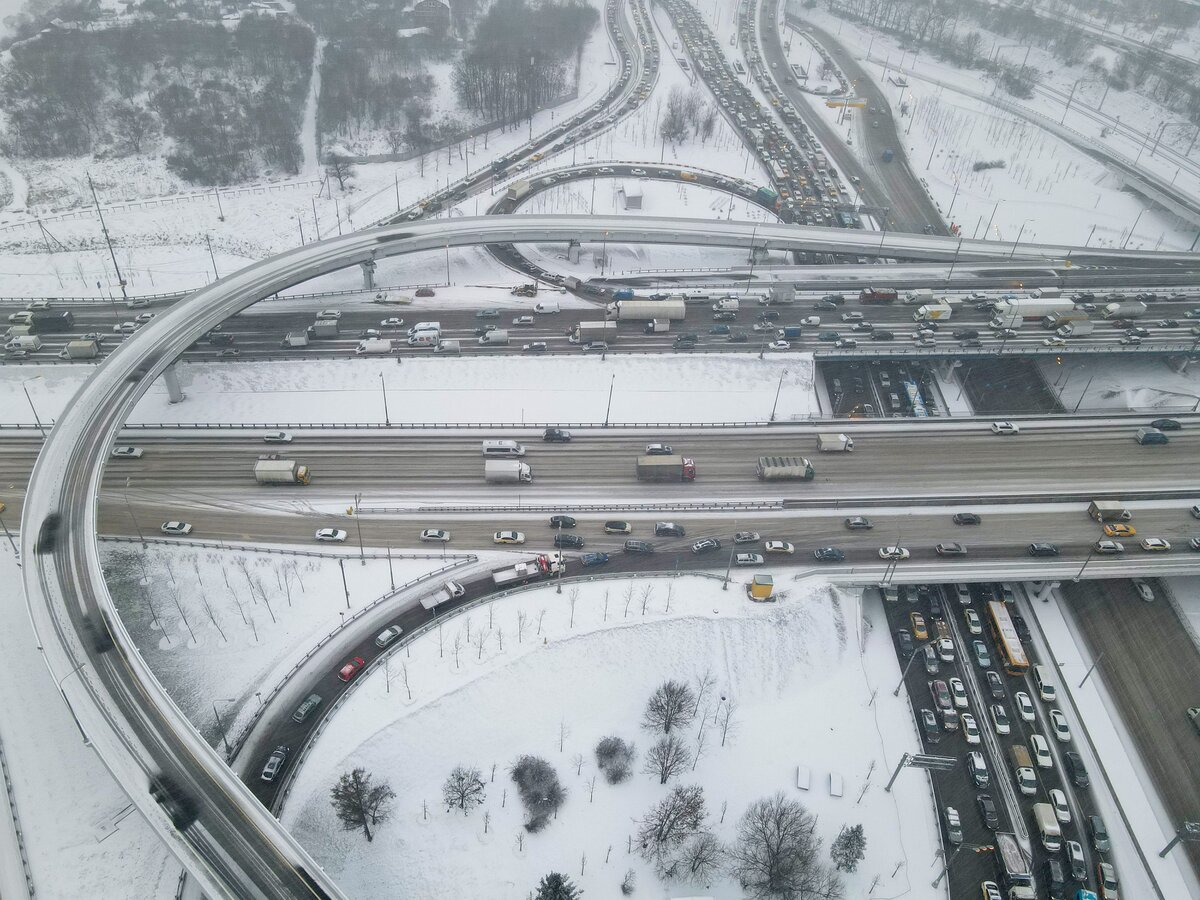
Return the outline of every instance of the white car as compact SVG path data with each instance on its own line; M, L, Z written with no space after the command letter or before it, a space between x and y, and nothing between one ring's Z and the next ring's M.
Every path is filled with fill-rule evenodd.
M1054 809L1055 814L1060 824L1071 824L1072 817L1065 793L1061 789L1054 788L1049 791L1050 802Z
M265 443L280 444L292 443L292 435L286 432L278 431L276 432L269 432L264 435L263 439Z
M960 709L964 709L968 708L968 696L963 683L961 679L957 677L952 677L948 680L948 684L954 706Z
M791 345L788 341L780 340L771 341L767 346L769 350L776 351L786 351L791 349Z
M1016 778L1020 791L1023 795L1032 796L1036 794L1037 790L1037 783L1035 770L1029 767L1019 767L1016 771Z
M801 319L800 324L803 326L808 326L813 327L820 326L821 322L820 316L808 316Z
M735 565L740 566L757 566L764 564L764 558L762 555L753 553L739 553L735 555Z
M403 325L405 321L403 318L395 317L390 317L381 321L380 324L383 327L398 327Z
M348 536L345 530L329 528L325 528L316 531L315 535L315 539L320 542L345 542Z
M1062 711L1058 709L1052 709L1049 713L1049 717L1052 729L1056 738L1059 742L1066 743L1070 742L1071 736L1069 725Z
M910 551L906 548L895 546L888 546L886 547L881 547L878 552L880 558L886 560L895 560L902 561L910 558Z
M1158 538L1145 538L1140 543L1141 548L1145 551L1171 551L1171 544L1164 539Z
M846 312L841 315L841 320L844 322L853 322L862 321L864 317L863 313L855 311L853 312Z
M34 300L28 303L25 308L27 311L46 310L50 309L50 302L44 298L39 300Z
M341 311L336 309L326 309L321 311L317 314L316 319L340 319L341 315Z
M1145 581L1141 579L1134 579L1133 585L1137 591L1140 598L1146 602L1153 602L1155 598L1154 592L1151 586Z
M646 445L644 453L649 456L660 455L673 455L673 448L669 445L658 443L653 443Z
M112 332L120 334L130 334L137 330L138 326L137 322L123 322L112 327Z
M525 544L525 535L517 531L500 531L493 534L493 542L496 544Z
M162 524L160 529L163 534L171 535L184 536L189 535L192 530L192 525L188 523L176 521L170 521Z
M1020 433L1020 429L1017 424L1009 421L994 421L990 426L993 434L998 434L1015 435Z
M140 459L143 455L143 449L131 446L119 446L113 448L111 455L114 458L127 459Z
M970 634L975 635L982 635L982 623L978 614L974 609L967 608L964 612L964 617Z
M155 317L155 313L146 312L139 314L135 317L135 321L141 323L147 323Z
M1042 341L1043 346L1050 347L1063 347L1067 346L1067 341L1060 337L1053 337L1051 338L1047 338Z
M1048 743L1045 737L1037 733L1030 734L1030 745L1036 764L1039 768L1048 769L1053 768L1053 760Z
M990 708L991 717L993 722L995 732L999 735L1009 735L1011 731L1010 723L1006 712L1003 706L999 704L993 704Z
M1035 710L1030 697L1027 693L1019 691L1015 693L1014 698L1019 715L1022 720L1026 722L1034 722L1036 717Z
M521 316L513 319L512 321L512 325L517 327L534 326L534 316Z
M440 529L425 529L420 534L420 540L423 542L448 542L452 539L450 532Z
M788 542L775 540L764 542L764 549L766 553L773 553L794 554L794 545Z
M380 632L375 639L376 646L382 648L386 647L395 640L401 636L403 632L403 628L398 625L392 625Z
M979 728L973 715L969 713L962 713L960 721L964 738L969 745L977 745L981 743L981 736Z
M640 168L635 168L630 171L633 176L641 177L647 174L645 170Z

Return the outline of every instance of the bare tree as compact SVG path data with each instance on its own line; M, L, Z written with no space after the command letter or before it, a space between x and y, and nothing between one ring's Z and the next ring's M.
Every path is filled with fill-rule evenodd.
M674 874L688 881L704 883L710 880L725 864L726 854L725 848L712 833L706 831L699 834L684 844L677 855Z
M443 799L448 811L459 808L465 815L485 800L485 785L482 779L480 770L476 768L469 769L463 766L456 766L443 784Z
M397 796L386 782L373 785L371 776L361 768L357 768L348 773L344 773L331 790L331 804L345 831L362 829L369 842L373 840L372 827L387 820L390 815L390 802Z
M581 753L576 753L572 759L572 766L576 768L577 776L581 774L581 769L585 759L584 755Z
M695 714L696 700L692 689L685 683L672 680L668 680L657 687L647 702L643 718L643 726L649 730L669 734L673 728L688 725L693 719Z
M599 741L595 749L595 754L598 767L604 774L609 784L617 784L623 782L629 777L635 753L635 746L616 736L607 736Z
M623 592L623 596L625 601L624 610L624 617L628 618L629 609L634 596L635 588L631 580Z
M657 775L660 779L660 784L666 784L671 777L678 774L691 764L692 754L677 735L665 735L649 749L643 769L646 774Z
M671 869L675 853L688 840L703 831L707 811L702 787L695 785L676 785L670 793L651 808L639 823L637 838L642 858L647 862L654 863L660 874L664 874Z
M647 607L653 594L653 586L648 583L643 588L641 591L641 614L645 615Z
M701 677L696 678L696 683L694 699L692 710L693 716L696 716L699 712L700 707L704 705L707 696L714 686L715 680L711 668L707 668Z
M564 719L560 719L560 726L558 734L559 742L559 749L561 753L563 751L566 737L570 735L570 729L566 724Z
M353 156L346 148L338 146L330 150L325 159L327 176L336 180L341 191L345 192L348 181L353 178L355 173Z
M461 630L455 633L452 647L453 648L456 666L456 670L459 666L460 651L463 645L463 635Z
M821 842L815 831L815 820L799 802L788 799L780 792L771 797L759 799L750 806L739 821L736 842L728 851L732 862L731 873L751 896L757 898L804 898L808 900L840 900L844 893L840 878L820 857Z
M481 628L477 632L473 642L477 649L477 660L481 660L483 651L489 635L489 632Z
M409 700L412 700L411 688L408 677L406 661L401 663L401 675L403 683L406 689L407 695Z
M523 643L523 635L528 623L528 614L523 610L518 610L517 619L518 643Z
M717 724L720 730L721 740L721 747L725 746L727 738L736 734L738 724L735 718L738 704L730 698L725 700L719 708L716 716Z

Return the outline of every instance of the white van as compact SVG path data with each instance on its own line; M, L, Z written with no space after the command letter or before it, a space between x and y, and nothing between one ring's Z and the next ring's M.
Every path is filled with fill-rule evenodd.
M524 457L526 449L519 443L513 440L487 440L482 442L482 453L483 457L504 458Z
M1055 686L1051 678L1051 674L1045 665L1034 665L1032 669L1034 681L1037 687L1041 699L1049 703L1056 701L1056 691Z
M440 332L440 322L418 322L408 330L407 334L410 338L421 332Z
M436 348L440 340L440 332L436 331L422 331L411 335L407 339L407 345L414 347L432 347Z

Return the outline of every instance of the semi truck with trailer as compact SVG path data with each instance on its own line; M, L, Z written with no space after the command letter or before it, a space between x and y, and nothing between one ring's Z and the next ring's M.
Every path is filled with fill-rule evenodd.
M686 313L686 305L684 300L680 297L666 300L623 300L608 305L605 316L610 320L631 321L659 319L676 320L684 320Z
M485 459L485 482L496 484L510 484L531 483L533 479L532 471L529 465L519 460L503 459Z
M1000 869L1006 900L1036 900L1035 884L1031 870L1030 862L1026 859L1014 834L1003 832L996 832L994 836L995 840L995 855Z
M815 471L808 459L801 457L759 457L756 467L756 476L763 481L812 481Z
M693 481L696 477L696 467L693 459L676 455L643 455L636 460L636 475L638 481L664 482Z
M552 555L539 555L535 559L519 563L493 572L492 577L496 587L510 587L553 576L564 569L565 563L560 554Z
M257 461L254 468L254 473L257 483L261 485L309 485L311 478L311 473L309 467L293 460L265 458Z
M843 433L826 433L817 435L817 444L819 452L852 452L854 449L854 442L851 437Z
M1024 320L1040 320L1047 316L1059 313L1072 312L1075 308L1075 302L1069 299L1050 299L1023 298L1011 300L1002 300L996 303L994 307L995 317L992 321L1001 320L1009 321L1013 319ZM1011 327L1006 325L999 327Z
M1121 318L1133 318L1145 315L1149 307L1143 301L1130 301L1126 302L1116 302L1107 304L1103 310L1104 319Z

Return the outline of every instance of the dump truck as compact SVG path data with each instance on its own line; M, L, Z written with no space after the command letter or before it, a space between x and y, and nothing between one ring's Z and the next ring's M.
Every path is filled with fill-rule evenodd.
M1148 310L1147 304L1141 301L1129 301L1118 303L1109 303L1103 309L1103 315L1105 319L1118 318L1133 318L1143 316Z
M917 322L924 321L946 320L950 319L953 311L951 305L946 303L933 303L919 306L912 316L913 320Z
M647 455L636 458L636 476L639 481L667 482L684 481L693 481L696 477L696 467L693 459L675 455Z
M748 597L752 600L760 602L771 601L774 597L774 585L772 576L764 574L755 574L747 588Z
M367 339L359 342L355 350L356 354L363 355L378 355L391 353L393 349L393 342L389 339Z
M610 320L630 321L664 319L675 321L684 319L686 314L686 304L682 298L663 300L627 300L609 304L606 311L606 317Z
M318 319L308 330L309 336L313 338L337 338L339 335L339 321L336 319Z
M72 330L75 320L73 313L69 311L34 311L29 322L32 334L39 334L63 332Z
M996 831L994 835L997 861L1001 872L1001 877L1008 900L1037 900L1030 864L1022 852L1014 834Z
M587 343L594 341L606 341L613 344L617 339L617 322L604 322L590 321L580 323L572 329L568 341L573 344Z
M552 555L539 555L535 559L510 566L493 572L492 577L495 584L499 587L510 587L549 577L563 570L565 564L560 554Z
M868 287L861 290L859 297L860 302L868 303L873 302L893 302L897 300L899 295L896 289Z
M763 481L783 481L787 480L806 481L812 481L815 471L808 459L800 457L759 457L756 468L756 476Z
M309 337L307 332L289 332L284 337L280 345L283 349L302 348L307 347L309 343Z
M522 179L511 184L508 188L506 194L507 199L516 201L524 198L532 188L531 181Z
M422 596L420 602L423 607L431 610L440 604L448 602L464 595L465 589L461 583L454 581L447 581L435 592Z
M279 459L259 459L256 463L254 469L255 478L258 483L264 485L306 485L310 483L311 475L309 467L293 460Z
M1089 516L1099 523L1114 522L1129 522L1132 518L1132 514L1121 501L1091 501L1087 511Z
M846 434L842 433L817 434L817 447L820 452L850 452L854 450L854 442L852 438Z
M529 465L518 460L492 459L485 459L485 481L489 483L510 484L529 483L533 481L532 471Z
M59 355L63 358L74 359L87 359L96 358L99 353L99 346L95 340L74 340L68 342Z

